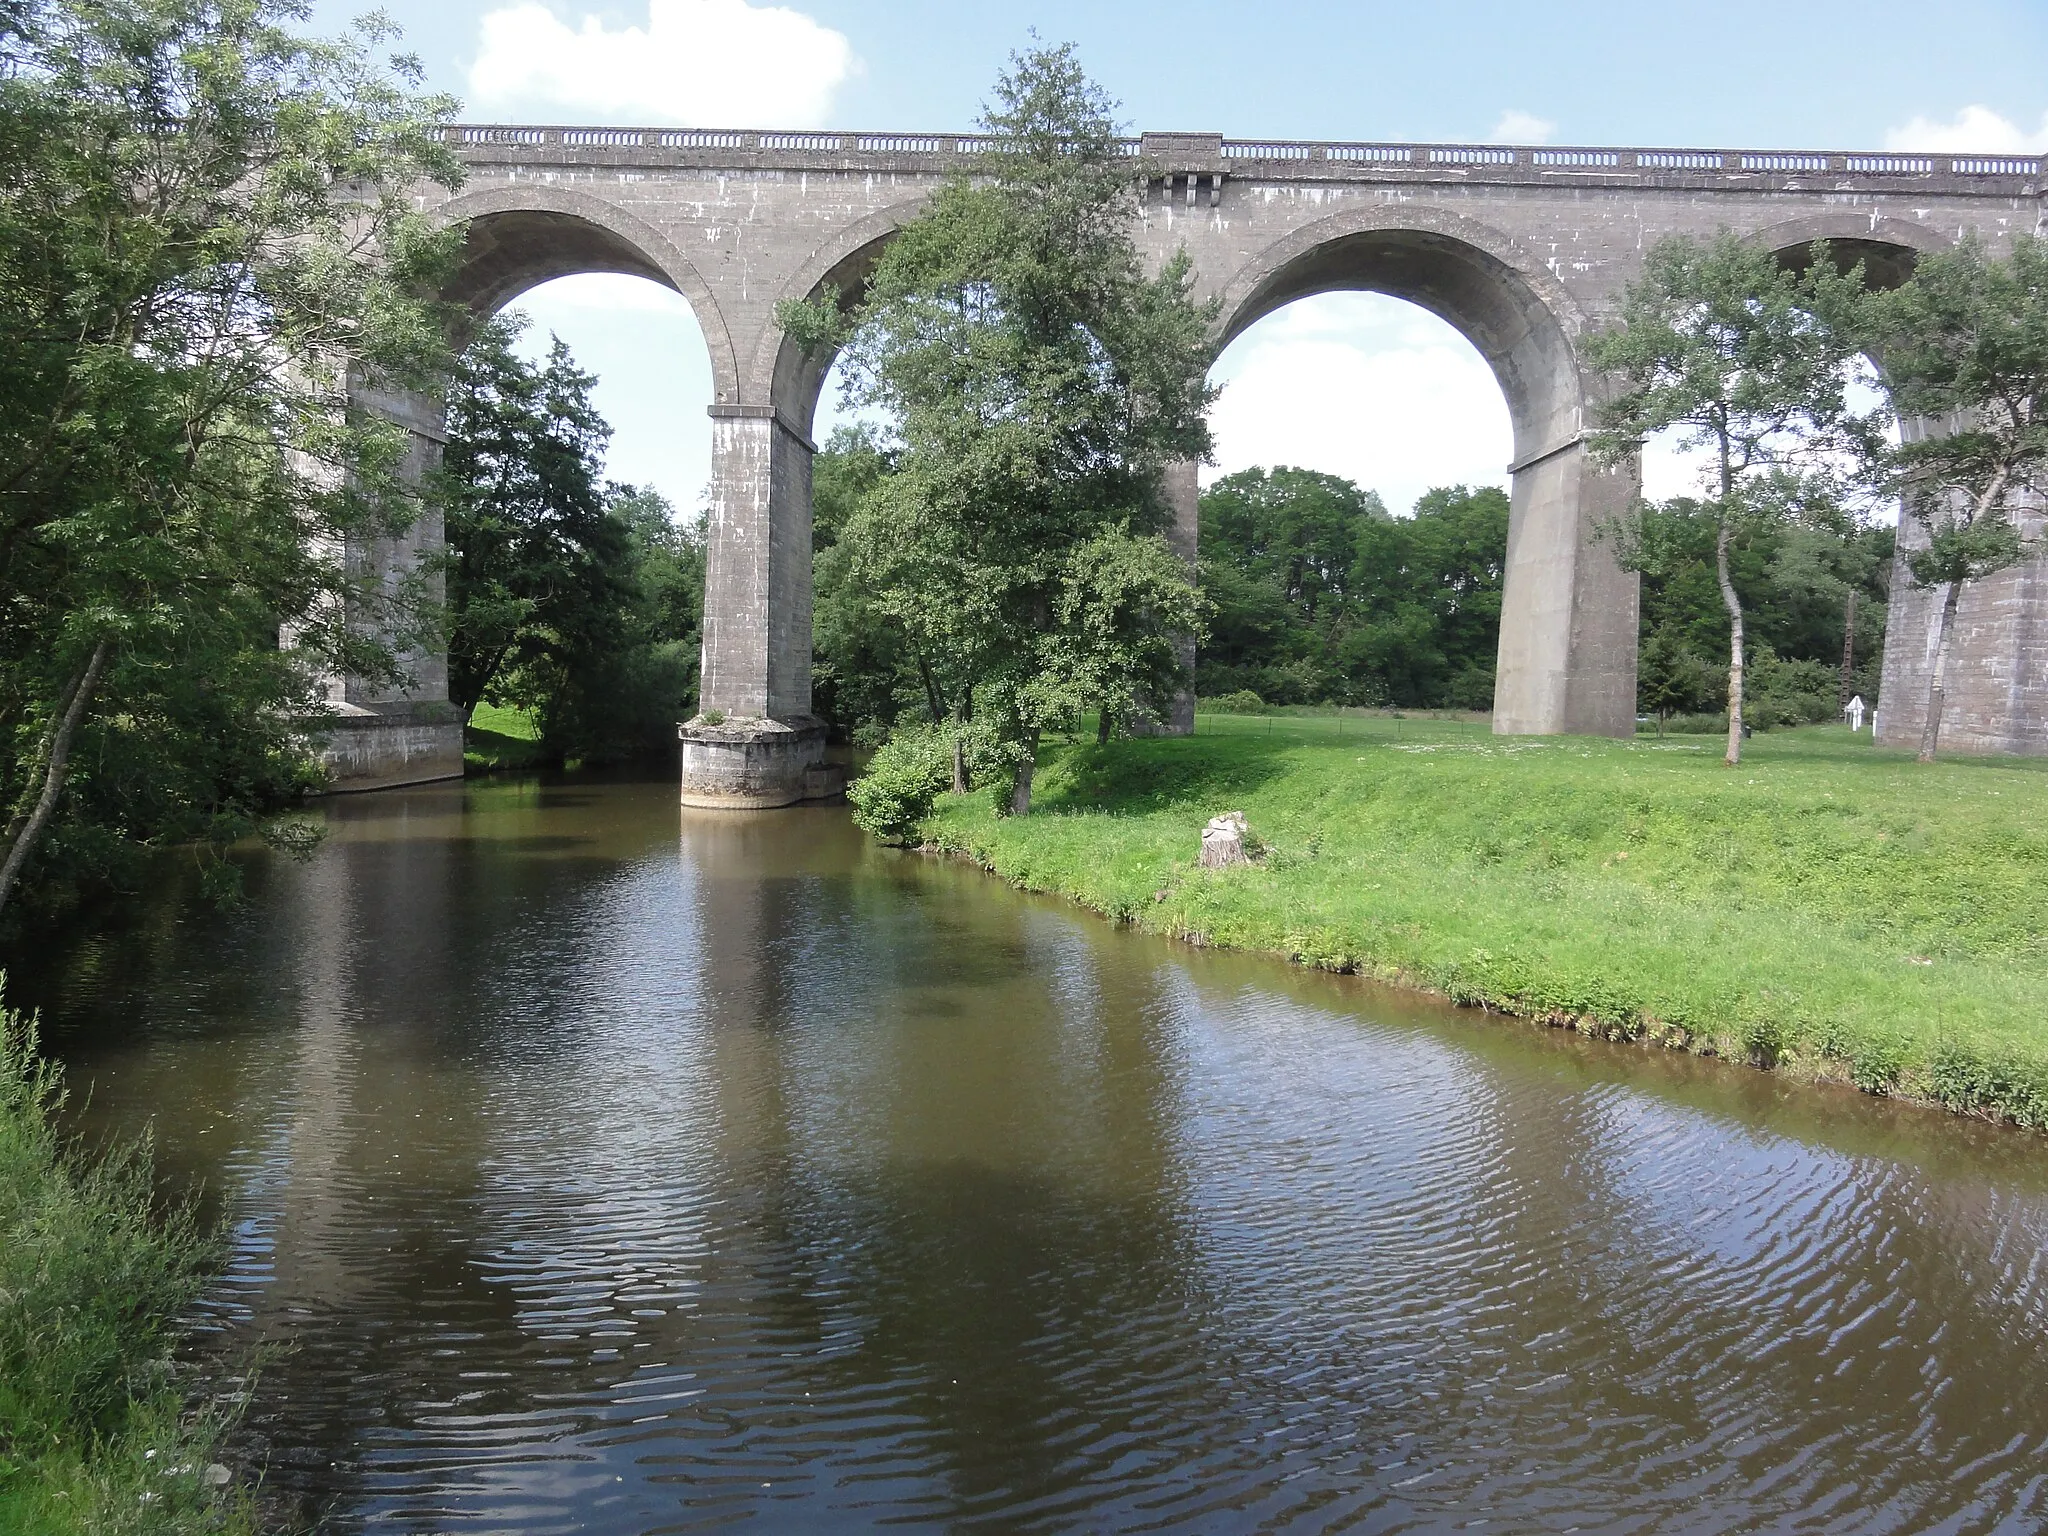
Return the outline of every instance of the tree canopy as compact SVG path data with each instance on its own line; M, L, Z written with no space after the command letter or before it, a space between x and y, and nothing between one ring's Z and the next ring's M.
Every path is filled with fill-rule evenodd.
M376 23L329 43L290 31L299 8L273 0L26 0L0 39L0 561L0 792L10 804L0 903L42 851L41 884L60 865L73 877L141 839L239 834L307 770L309 750L289 722L318 704L333 674L393 678L430 621L412 590L380 591L357 579L340 556L346 540L401 531L416 512L405 434L358 407L352 382L426 386L445 364L443 319L432 300L455 240L415 211L410 193L422 181L459 181L439 129L453 103L418 92L416 64L387 54L388 33Z
M953 176L886 249L864 294L842 315L838 296L781 311L790 333L817 347L844 340L849 395L893 424L893 472L875 479L837 535L851 569L928 679L934 703L959 720L976 717L990 737L1017 812L1029 809L1033 749L1042 730L1092 709L1126 717L1170 695L1180 680L1175 637L1197 627L1199 606L1190 573L1162 536L1170 522L1162 475L1169 462L1207 457L1207 313L1191 301L1185 258L1148 277L1131 235L1136 194L1109 103L1066 47L1034 49L1013 59L982 122L992 141L976 158L975 176Z
M1331 702L1485 709L1491 704L1508 520L1508 498L1498 487L1443 487L1426 493L1409 517L1392 517L1378 495L1333 474L1286 468L1245 470L1219 479L1201 498L1202 583L1214 611L1198 671L1198 689L1207 696L1252 691L1268 703Z

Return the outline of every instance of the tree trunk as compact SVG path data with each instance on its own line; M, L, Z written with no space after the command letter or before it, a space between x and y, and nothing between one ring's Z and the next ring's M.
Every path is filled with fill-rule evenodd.
M1945 704L1945 674L1950 652L1954 618L1958 609L1963 583L1954 581L1947 584L1937 623L1935 659L1929 682L1925 716L1918 758L1923 763L1934 761Z
M47 825L65 784L69 756L77 729L102 674L110 651L110 642L103 638L97 643L82 673L71 683L65 703L49 737L50 746L40 794L31 813L17 826L12 828L4 863L0 863L0 910L5 905L27 857Z
M1729 566L1729 549L1732 532L1724 514L1717 538L1716 551L1716 572L1723 600L1731 620L1731 642L1728 697L1729 730L1725 762L1729 767L1739 764L1741 754L1745 657L1743 612L1739 598L1733 586Z
M1846 710L1852 694L1852 679L1857 591L1852 587L1848 591L1845 608L1845 634L1840 673L1838 710Z
M1111 711L1105 707L1098 711L1098 727L1096 740L1098 746L1107 744L1111 738L1113 721Z
M1038 743L1038 732L1034 730L1028 732L1023 743L1025 749L1012 790L1009 809L1009 814L1017 816L1027 815L1030 810L1036 748Z
M921 681L927 697L927 705L932 723L936 725L945 719L947 711L944 699L921 649L913 646L913 652Z
M965 729L972 719L972 686L963 686L955 712L955 729L952 746L953 793L968 794L972 787L965 751L964 738Z

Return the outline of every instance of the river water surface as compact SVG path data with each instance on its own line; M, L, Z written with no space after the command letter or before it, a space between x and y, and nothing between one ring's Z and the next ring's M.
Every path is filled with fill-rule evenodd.
M249 1424L272 1486L346 1530L636 1533L931 1526L963 1530L2032 1531L2048 1526L2048 1155L2041 1139L1736 1070L1463 1015L1340 979L1140 938L962 868L868 847L838 809L679 814L669 783L498 783L330 801L331 841L308 863L255 857L247 907L225 915L170 888L136 926L50 957L14 985L43 1015L95 1130L153 1127L170 1179L201 1182L232 1223L233 1267L206 1302L213 1350L272 1349Z

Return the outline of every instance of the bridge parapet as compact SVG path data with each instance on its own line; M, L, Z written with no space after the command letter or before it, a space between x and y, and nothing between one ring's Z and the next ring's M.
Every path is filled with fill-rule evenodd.
M1151 161L1170 177L1193 174L1272 180L1474 182L1598 185L1723 186L1733 190L1878 190L1917 186L1936 191L2032 197L2048 184L2048 156L1896 152L1263 140L1239 140L1216 134L1151 133L1119 141L1124 154ZM980 134L641 128L535 125L454 125L445 134L464 160L490 165L623 163L675 167L942 174L984 152L993 141Z

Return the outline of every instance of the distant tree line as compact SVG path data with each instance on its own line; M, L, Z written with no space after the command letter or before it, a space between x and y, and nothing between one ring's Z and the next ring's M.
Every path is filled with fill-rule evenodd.
M700 523L685 525L658 492L605 480L602 469L611 431L591 401L594 377L580 369L558 337L543 362L528 362L516 350L525 320L508 314L487 323L459 360L448 394L447 443L436 489L443 507L447 546L447 625L451 698L466 714L487 701L531 714L547 759L599 763L672 750L676 723L695 709L705 557Z
M1337 475L1285 467L1241 471L1215 481L1200 501L1200 580L1212 612L1195 674L1198 696L1255 694L1267 704L1322 703L1485 709L1491 706L1507 540L1509 498L1497 487L1434 489L1420 498L1411 517L1392 516L1379 495Z

